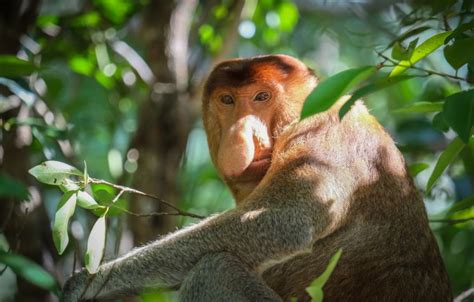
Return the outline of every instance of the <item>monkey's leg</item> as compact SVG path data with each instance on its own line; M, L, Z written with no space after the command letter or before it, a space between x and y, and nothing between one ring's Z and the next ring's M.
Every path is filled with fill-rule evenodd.
M280 297L270 288L266 284L260 276L255 272L251 271L236 257L230 253L224 252L205 255L190 272L183 282L180 288L179 300L183 302L206 302L208 301L225 302L236 301L234 302L255 301L282 301Z

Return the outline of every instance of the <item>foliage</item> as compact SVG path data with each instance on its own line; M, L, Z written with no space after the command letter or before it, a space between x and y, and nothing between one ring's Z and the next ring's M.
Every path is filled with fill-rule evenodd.
M323 287L330 277L336 266L342 254L342 249L339 249L331 258L327 267L325 271L311 283L309 287L306 288L306 290L309 294L313 302L322 302L324 297L323 292Z
M474 26L472 1L393 2L367 1L362 4L303 3L284 0L246 1L238 26L239 40L231 56L247 56L265 53L285 53L299 57L315 69L324 78L305 103L302 118L327 109L342 95L351 93L340 112L341 119L356 100L363 97L371 110L391 132L405 156L417 184L423 191L430 220L449 272L455 293L474 285L474 260L471 256L474 251L474 141L473 137L474 113ZM142 38L137 35L136 24L141 22L141 14L150 1L110 0L86 1L87 5L76 7L67 1L47 0L43 6L32 31L25 36L20 53L0 56L0 126L3 138L21 132L14 144L23 144L27 150L31 174L41 182L54 186L56 190L27 182L15 173L4 171L0 174L0 198L14 202L18 210L27 207L38 193L51 221L52 240L60 257L55 259L56 271L54 277L64 273L64 264L73 257L73 240L84 257L88 271L94 273L103 257L112 249L109 240L121 237L120 217L124 215L142 215L151 213L131 213L124 195L134 189L107 182L103 179L127 184L137 171L146 168L137 166L138 153L129 146L138 126L137 115L144 98L155 90L151 69L142 58L147 50ZM180 186L180 224L191 223L198 215L185 216L194 213L205 215L224 210L233 205L232 199L211 163L201 122L196 124L189 136L177 182ZM197 3L192 25L195 36L189 37L190 65L199 77L230 40L228 25L236 8L233 1L202 2ZM13 249L0 254L0 262L10 266L18 275L36 285L57 293L55 278ZM310 291L322 296L324 282L337 262L337 253L330 262L327 271L312 284ZM160 292L143 294L142 300L173 300ZM0 156L9 148L13 141L4 141Z
M37 264L29 259L17 254L9 252L4 251L0 251L0 263L4 264L12 269L17 275L42 288L46 289L50 291L57 296L59 296L59 287L55 279L47 272Z

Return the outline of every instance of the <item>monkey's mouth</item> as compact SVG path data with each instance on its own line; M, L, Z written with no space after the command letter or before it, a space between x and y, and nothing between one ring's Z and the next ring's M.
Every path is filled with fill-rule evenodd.
M259 182L266 174L271 165L272 151L271 149L262 151L258 156L257 155L254 159L241 175L237 178L239 182Z

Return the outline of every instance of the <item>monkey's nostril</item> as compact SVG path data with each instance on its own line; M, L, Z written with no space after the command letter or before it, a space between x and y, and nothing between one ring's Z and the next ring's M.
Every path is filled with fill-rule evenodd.
M267 148L267 149L263 149L258 151L256 151L256 153L254 157L253 162L256 162L262 160L266 160L271 159L272 155L273 148Z

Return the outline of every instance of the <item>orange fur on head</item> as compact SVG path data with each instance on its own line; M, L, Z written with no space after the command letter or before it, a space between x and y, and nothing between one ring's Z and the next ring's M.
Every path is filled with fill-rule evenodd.
M211 73L205 85L203 97L203 113L204 125L208 134L208 141L213 161L238 202L244 198L255 188L266 173L270 165L274 141L288 125L298 120L305 99L316 85L317 79L313 72L307 66L297 59L284 55L270 55L244 59L235 59L223 62L217 65ZM262 93L267 99L261 100Z

